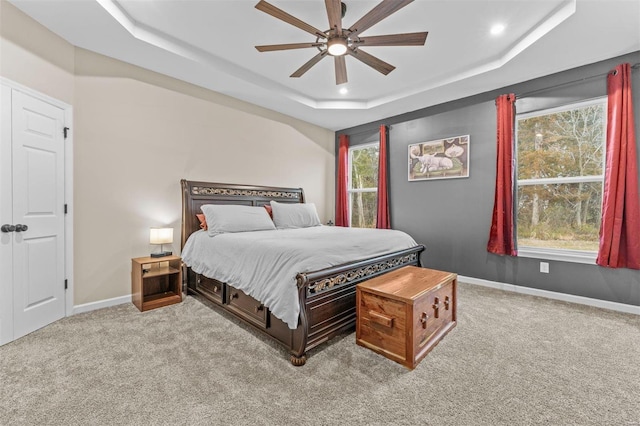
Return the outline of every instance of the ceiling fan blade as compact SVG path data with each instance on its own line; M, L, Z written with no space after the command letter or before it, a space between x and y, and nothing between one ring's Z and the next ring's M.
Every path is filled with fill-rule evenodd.
M347 83L347 71L346 67L345 56L334 56L335 61L335 65L336 85Z
M359 49L355 50L349 49L347 53L369 66L373 68L383 74L386 75L395 69L395 67L385 62L378 58L363 51Z
M303 65L290 76L295 78L300 77L305 73L313 66L317 63L324 57L327 55L327 51L325 50L316 55L310 60Z
M287 44L267 45L255 46L256 49L261 52L274 51L285 50L306 48L317 47L322 46L322 43L295 43L291 44Z
M415 0L384 0L366 14L348 29L354 34L352 35L360 34L369 28L405 6L414 1Z
M425 44L428 32L418 32L414 33L408 33L376 36L362 37L356 43L358 47L381 46L420 46Z
M330 28L335 31L335 35L342 35L342 25L341 21L342 19L341 0L325 0L325 2L329 23Z
M326 34L322 31L289 14L265 1L261 0L255 7L260 10L272 16L290 24L311 34L319 37L326 38Z

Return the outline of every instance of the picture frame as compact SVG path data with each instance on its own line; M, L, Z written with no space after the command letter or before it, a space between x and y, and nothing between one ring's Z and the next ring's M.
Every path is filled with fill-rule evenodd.
M417 181L458 178L469 178L469 159L470 135L457 136L411 144L408 147L408 181Z

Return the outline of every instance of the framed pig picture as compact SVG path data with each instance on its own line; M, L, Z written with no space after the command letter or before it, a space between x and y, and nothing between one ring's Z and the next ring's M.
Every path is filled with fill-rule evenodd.
M457 178L465 178L469 177L469 155L470 135L465 135L411 144L408 147L408 180L413 181Z

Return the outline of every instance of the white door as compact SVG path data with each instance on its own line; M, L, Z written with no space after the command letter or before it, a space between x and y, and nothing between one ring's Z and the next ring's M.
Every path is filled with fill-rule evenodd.
M16 90L11 90L11 195L2 194L4 205L7 198L11 203L11 218L2 217L2 223L14 226L15 230L2 233L3 246L8 236L12 251L12 264L13 334L12 339L16 339L59 319L65 316L64 221L64 110L51 104ZM6 176L5 167L1 173Z

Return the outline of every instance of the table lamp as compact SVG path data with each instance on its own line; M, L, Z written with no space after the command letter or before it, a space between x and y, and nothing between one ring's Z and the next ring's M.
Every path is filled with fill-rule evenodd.
M163 246L165 244L169 244L173 243L173 228L150 228L150 244L161 244L161 251L158 253L151 253L149 257L155 258L168 256L172 255L172 251L164 251Z

